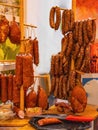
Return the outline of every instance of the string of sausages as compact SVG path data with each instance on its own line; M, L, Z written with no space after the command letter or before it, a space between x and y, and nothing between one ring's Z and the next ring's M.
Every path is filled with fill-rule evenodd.
M81 74L76 72L80 71L85 73L89 73L90 71L90 44L93 44L95 40L96 36L96 19L90 18L83 20L79 21L75 21L74 16L73 10L65 9L61 12L63 14L59 15L62 17L58 19L61 19L61 29L63 36L63 37L61 40L61 51L57 54L51 56L50 75L51 73L51 92L49 93L53 93L55 97L63 99L69 99L72 90L76 85L81 83ZM49 17L50 23L53 22L55 18L50 18ZM50 9L50 13L56 13L51 11ZM59 11L61 11L60 8ZM50 26L51 28L51 23ZM49 16L51 17L51 15ZM52 21L50 20L52 19ZM53 17L53 14L52 15Z
M12 102L14 107L20 108L20 86L18 86L19 84L17 86L18 81L17 83L17 75L10 74L6 75L8 74L3 74L3 72L0 76L0 99L2 103L7 103L5 102L10 101ZM24 100L25 104L25 108L41 107L39 108L43 109L47 109L48 105L48 97L45 91L42 86L38 85L38 91L37 93L34 89L34 86L28 94L26 92L28 91L26 91L28 87L32 84L33 80L33 78L29 80L28 81L28 77L26 77L27 75L25 77L27 78L23 79L23 84L25 91L25 100L24 98L25 102ZM27 71L26 72L27 74ZM24 81L25 80L27 81Z

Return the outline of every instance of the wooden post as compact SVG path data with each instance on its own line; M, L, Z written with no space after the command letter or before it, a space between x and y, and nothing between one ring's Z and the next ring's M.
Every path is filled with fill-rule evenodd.
M25 0L20 0L20 23L21 35L21 39L23 39L24 35L24 24L23 26L24 22L24 2L23 1ZM23 84L20 88L20 109L24 110L24 93ZM22 45L22 42L21 43ZM21 48L21 47L20 46L20 48Z
M74 12L74 16L76 20L76 0L72 0L72 9Z

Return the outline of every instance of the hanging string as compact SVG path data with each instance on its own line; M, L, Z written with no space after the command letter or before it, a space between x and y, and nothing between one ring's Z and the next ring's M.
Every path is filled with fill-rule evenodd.
M36 33L34 28L32 28L32 30L34 38L36 38Z
M12 18L13 22L15 19L14 12L14 8L12 6Z

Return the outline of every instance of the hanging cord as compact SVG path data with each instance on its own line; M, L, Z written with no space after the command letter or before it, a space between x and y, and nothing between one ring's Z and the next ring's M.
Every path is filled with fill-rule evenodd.
M11 7L12 11L12 21L15 21L14 9L14 7Z
M36 33L34 28L32 28L32 32L30 33L33 33L33 37L36 38Z

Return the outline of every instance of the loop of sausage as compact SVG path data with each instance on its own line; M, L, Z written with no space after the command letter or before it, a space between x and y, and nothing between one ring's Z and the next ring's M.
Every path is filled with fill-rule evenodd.
M50 23L51 28L55 28L53 29L58 30L61 20L61 15L60 8L56 6L57 7L52 7L50 11L49 21Z

